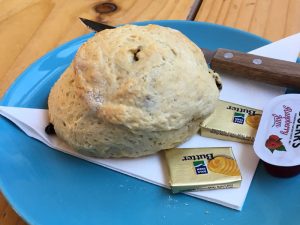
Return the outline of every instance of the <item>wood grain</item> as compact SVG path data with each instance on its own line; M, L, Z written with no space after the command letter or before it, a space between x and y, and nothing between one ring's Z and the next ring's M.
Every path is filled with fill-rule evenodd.
M233 76L237 76L246 78L250 80L254 80L269 84L296 89L300 89L300 65L292 62L278 60L250 54L241 53L236 51L225 49L218 49L215 55L211 61L211 68L217 72L221 74L229 74ZM230 54L234 57L224 57L225 54Z
M300 7L300 0L284 0L286 1L278 0L204 0L195 20L215 23L227 26L233 27L253 33L263 37L272 41L275 41L287 36L300 32L300 21L299 17Z
M18 0L6 1L2 0L0 3L1 12L0 13L0 43L6 43L0 46L1 55L0 60L0 96L2 96L7 88L24 69L34 61L55 47L61 44L90 31L81 24L77 17L84 17L113 25L138 21L158 19L186 19L194 0L152 0L145 1L143 0L115 0L110 2L116 6L116 10L112 12L103 11L99 13L94 9L105 1L66 0L62 1L58 0Z
M37 59L50 50L61 44L81 35L91 31L81 24L78 17L83 17L114 25L138 21L166 19L177 19L182 20L186 19L195 0L116 0L110 1L88 0L5 0L0 0L0 53L0 97L22 71ZM24 225L25 223L13 210L0 192L0 225ZM107 5L102 3L111 3Z
M25 221L17 215L14 211L9 205L5 199L1 192L0 193L0 225L26 225Z

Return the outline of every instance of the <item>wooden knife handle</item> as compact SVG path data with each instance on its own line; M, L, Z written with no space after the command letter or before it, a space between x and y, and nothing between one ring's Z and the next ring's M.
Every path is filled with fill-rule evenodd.
M259 56L226 49L218 49L216 53L211 61L211 68L219 73L223 73L247 78L247 79L259 81L270 84L280 86L298 89L300 90L300 64Z

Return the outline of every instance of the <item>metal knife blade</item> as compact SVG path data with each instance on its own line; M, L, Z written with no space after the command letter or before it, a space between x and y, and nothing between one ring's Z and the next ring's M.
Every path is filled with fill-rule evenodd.
M200 48L204 54L207 63L210 64L211 68L217 72L223 74L227 74L246 78L252 80L263 82L269 84L285 87L300 89L300 64L289 62L287 61L274 59L255 55L236 51L227 49L217 49L216 51L212 51L204 48ZM80 18L81 21L88 27L93 30L97 32L101 31L105 29L111 29L115 28L115 27L93 21L88 19Z
M106 29L114 29L115 27L104 24L97 22L87 19L83 18L80 17L79 19L81 20L84 25L93 30L97 32L99 32Z

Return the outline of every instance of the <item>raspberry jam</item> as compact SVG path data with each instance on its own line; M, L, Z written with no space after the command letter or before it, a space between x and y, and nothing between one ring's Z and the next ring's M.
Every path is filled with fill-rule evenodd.
M294 176L300 173L300 94L286 94L275 98L264 108L262 116L255 139L254 146L255 152L264 163L265 168L271 175L279 177L289 177Z
M272 175L278 177L291 177L299 174L300 172L300 166L283 167L279 166L275 166L271 164L264 162L264 166L267 171Z

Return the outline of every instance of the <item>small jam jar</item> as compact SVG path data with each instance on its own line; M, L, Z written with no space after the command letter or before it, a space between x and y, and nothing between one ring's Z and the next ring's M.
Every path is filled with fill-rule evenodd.
M285 95L279 96L273 99L267 104L263 110L263 112L255 139L254 146L253 146L256 154L264 163L265 168L271 175L279 177L291 177L300 173L300 94L287 94Z

